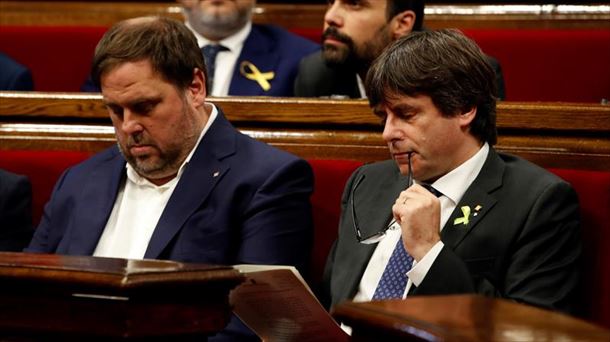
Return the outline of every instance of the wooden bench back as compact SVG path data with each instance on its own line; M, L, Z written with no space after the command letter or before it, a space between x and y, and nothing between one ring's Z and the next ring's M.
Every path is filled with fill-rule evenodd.
M308 159L345 159L366 162L388 159L387 148L381 138L381 126L377 117L372 114L367 102L363 100L332 100L288 98L229 97L225 98L211 98L210 101L220 106L231 122L245 133ZM499 136L497 149L519 155L544 167L595 170L610 170L610 106L591 104L563 103L532 103L502 102L498 105L497 123ZM61 150L98 151L114 142L113 130L99 94L16 92L0 92L0 142L3 149L29 149L36 148Z

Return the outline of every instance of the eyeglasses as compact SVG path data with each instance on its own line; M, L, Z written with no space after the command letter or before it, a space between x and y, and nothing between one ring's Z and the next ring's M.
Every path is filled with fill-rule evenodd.
M371 244L376 243L382 240L385 236L388 230L394 229L394 224L396 223L396 219L393 218L391 222L385 227L380 231L374 234L367 237L363 237L358 222L356 215L355 207L355 203L354 199L355 191L365 178L363 173L352 188L351 195L351 210L353 226L355 231L357 242L365 244ZM408 162L409 170L407 176L407 187L410 187L413 183L413 179L411 163L411 155L409 152L408 158Z

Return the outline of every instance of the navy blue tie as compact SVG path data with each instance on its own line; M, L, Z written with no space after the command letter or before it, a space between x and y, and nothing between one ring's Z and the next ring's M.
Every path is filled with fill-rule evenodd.
M402 236L398 241L378 284L372 299L374 300L393 299L402 299L406 287L407 281L407 277L406 273L412 268L413 258L403 247ZM427 184L422 184L425 188L438 197L442 196L442 193Z
M215 71L215 67L217 54L221 51L225 51L229 49L219 44L209 44L211 45L206 45L201 49L206 63L208 79L206 83L209 94L212 90Z

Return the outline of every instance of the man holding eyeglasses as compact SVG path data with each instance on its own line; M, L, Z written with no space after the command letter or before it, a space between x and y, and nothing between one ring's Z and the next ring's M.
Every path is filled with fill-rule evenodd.
M373 64L367 76L366 84L371 108L384 122L383 138L387 143L393 160L365 165L356 171L347 183L342 202L342 214L338 239L330 253L325 273L325 287L322 300L333 306L344 300L369 301L418 295L476 293L509 299L551 309L573 312L578 278L578 261L581 251L579 227L579 208L576 194L569 184L539 167L519 158L496 152L492 145L496 142L496 89L493 70L476 44L457 31L443 30L413 33L393 43Z

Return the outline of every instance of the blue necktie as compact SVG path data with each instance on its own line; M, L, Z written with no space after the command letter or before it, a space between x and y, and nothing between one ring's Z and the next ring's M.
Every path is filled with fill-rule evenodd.
M212 90L215 71L215 67L217 54L221 51L225 51L229 49L219 44L209 44L211 45L206 45L201 49L206 63L208 79L206 83L209 94Z
M407 281L407 277L406 273L412 268L413 258L404 248L401 237L398 241L378 284L372 299L374 300L391 299L402 299L406 287ZM422 184L425 188L438 197L442 196L442 193L427 184Z

